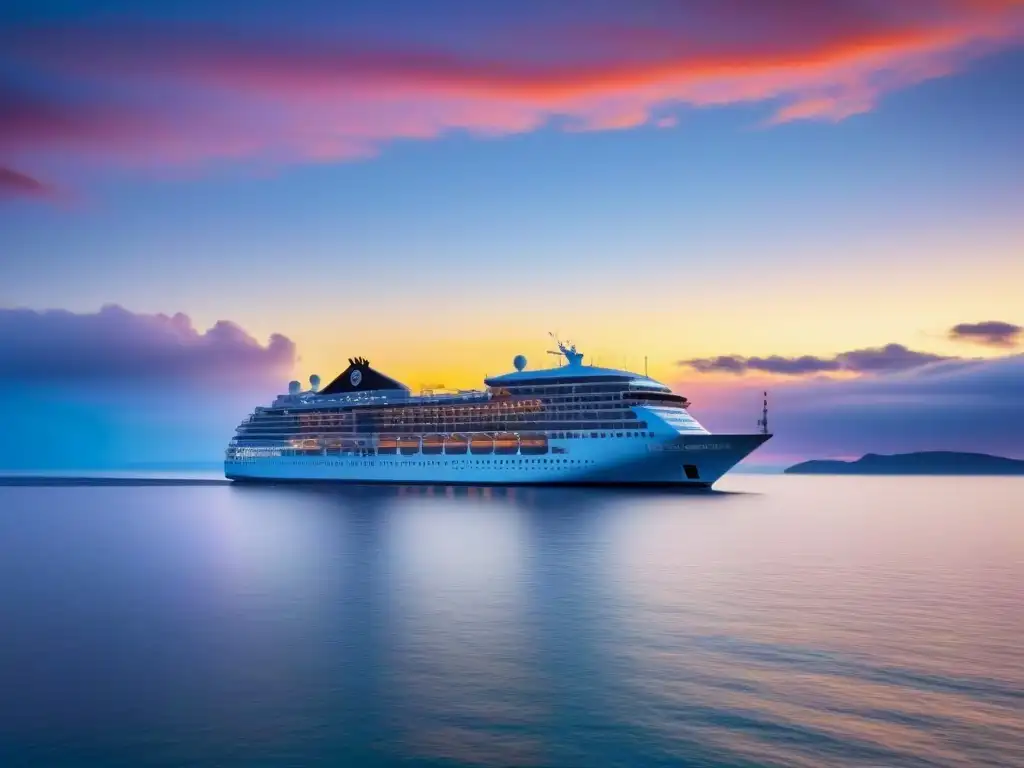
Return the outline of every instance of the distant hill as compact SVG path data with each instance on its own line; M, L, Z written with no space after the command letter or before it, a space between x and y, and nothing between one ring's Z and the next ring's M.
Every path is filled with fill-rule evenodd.
M890 455L867 454L857 461L819 460L803 462L785 469L785 474L900 475L1024 475L1024 461L977 453L941 452L919 452L913 453Z

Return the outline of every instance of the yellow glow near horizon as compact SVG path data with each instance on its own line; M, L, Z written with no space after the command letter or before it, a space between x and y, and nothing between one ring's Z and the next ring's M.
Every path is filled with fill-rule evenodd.
M327 383L347 366L346 358L362 354L376 367L416 388L438 383L451 387L479 387L485 375L509 372L515 355L526 354L533 369L554 366L548 330L576 342L588 362L643 372L646 355L651 376L666 381L682 381L697 375L675 364L682 359L722 356L832 356L842 352L894 343L934 354L989 357L1005 351L951 341L947 332L955 323L1000 320L1023 324L1024 238L1005 235L978 245L978 255L966 258L959 253L963 242L933 248L923 270L920 258L909 258L907 243L894 244L859 258L845 250L831 258L794 265L793 270L771 269L751 280L718 271L693 276L685 263L669 266L659 275L617 266L610 272L595 264L595 272L565 284L542 284L526 297L499 281L481 290L478 275L450 288L447 296L398 297L384 301L370 293L356 293L342 305L330 300L336 285L312 285L298 307L266 307L254 316L249 302L220 308L261 340L278 331L295 340L300 358L294 375L304 381L314 371ZM917 241L915 254L935 244ZM197 326L220 318L196 316Z

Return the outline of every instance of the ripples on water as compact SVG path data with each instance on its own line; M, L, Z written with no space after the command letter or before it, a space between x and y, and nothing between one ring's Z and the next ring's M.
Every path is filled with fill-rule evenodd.
M556 490L200 487L0 487L0 765L149 765L726 766L1001 766L1024 765L1024 480L1009 478L855 478L735 476L721 483L727 492L693 495Z

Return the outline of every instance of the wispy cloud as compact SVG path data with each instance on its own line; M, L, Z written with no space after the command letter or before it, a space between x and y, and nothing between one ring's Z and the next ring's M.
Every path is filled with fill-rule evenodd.
M10 25L0 36L4 57L35 74L34 82L59 81L64 99L0 88L0 150L25 155L68 153L124 162L169 164L251 156L278 161L333 160L367 156L394 139L427 139L455 129L486 135L528 131L551 122L573 129L601 130L671 124L673 108L764 102L771 124L806 119L834 121L873 109L885 93L961 69L970 59L1020 40L1022 4L1013 0L932 0L899 4L786 0L695 0L677 3L651 1L621 6L606 19L553 20L546 5L523 3L521 23L483 23L465 32L473 46L444 45L403 36L330 39L283 28L272 32L197 26Z
M60 197L57 188L36 178L8 167L0 166L0 199L9 198L24 198L52 200Z

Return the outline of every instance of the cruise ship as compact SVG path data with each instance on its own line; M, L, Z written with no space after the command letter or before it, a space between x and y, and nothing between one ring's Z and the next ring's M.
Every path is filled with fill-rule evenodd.
M645 375L584 364L584 357L574 345L558 342L559 367L531 370L522 354L514 359L514 372L485 379L483 390L412 393L409 387L372 368L365 358L351 358L346 370L321 390L319 376L311 376L308 391L296 381L270 405L258 407L238 427L225 454L225 477L237 481L331 481L355 483L514 485L617 485L707 488L769 438L766 402L759 432L747 434L711 434L688 413L689 400Z

